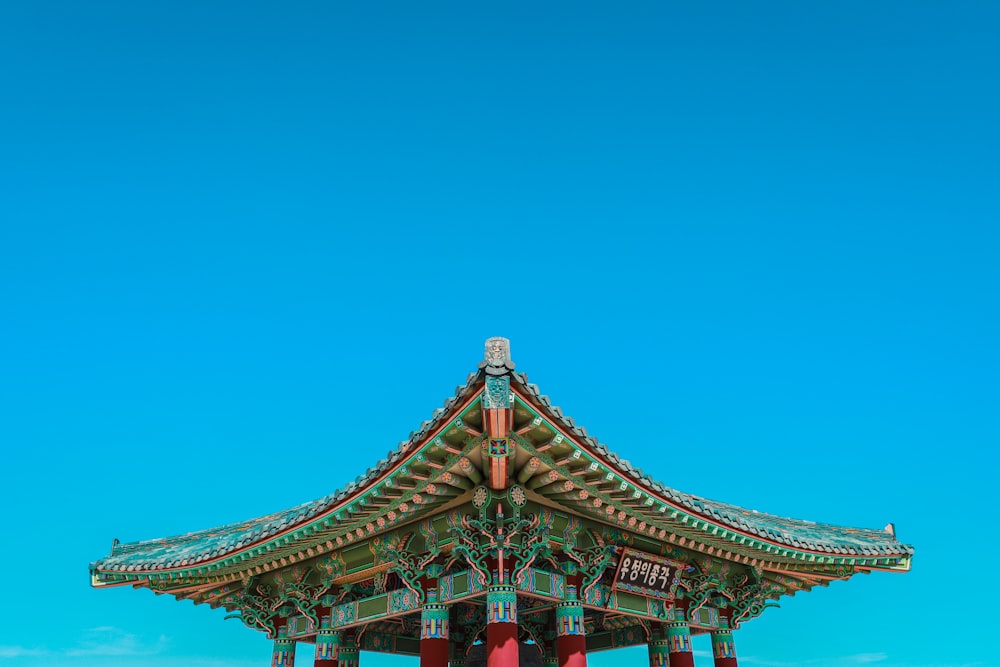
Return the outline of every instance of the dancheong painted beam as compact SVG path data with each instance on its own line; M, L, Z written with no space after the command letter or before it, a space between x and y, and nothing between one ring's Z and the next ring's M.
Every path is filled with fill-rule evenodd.
M717 667L737 665L732 632L783 597L862 572L909 570L913 548L897 541L891 525L882 530L848 528L777 517L682 493L653 480L590 436L514 368L507 339L491 338L478 369L418 431L360 479L328 497L266 517L171 538L114 545L110 555L89 566L94 587L129 585L220 608L274 639L272 667L293 664L296 643L314 643L316 666L357 667L361 649L419 656L421 667L483 663L496 667L533 663L585 667L588 652L645 643L652 667L693 665L691 635L710 633Z

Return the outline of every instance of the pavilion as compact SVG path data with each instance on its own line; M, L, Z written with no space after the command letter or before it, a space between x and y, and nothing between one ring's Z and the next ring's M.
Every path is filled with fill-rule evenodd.
M588 652L647 644L650 667L693 667L691 635L710 633L716 667L736 666L734 631L783 597L872 571L909 571L913 548L897 541L892 524L881 530L850 528L779 517L683 493L652 479L589 435L514 368L507 339L490 338L478 369L416 432L354 482L324 498L260 518L169 538L113 545L110 555L89 566L94 588L126 585L222 608L274 640L271 667L291 667L297 643L315 644L314 667L358 667L360 650L419 656L421 667L462 665L484 651L489 667L511 667L531 661L563 667L585 667Z

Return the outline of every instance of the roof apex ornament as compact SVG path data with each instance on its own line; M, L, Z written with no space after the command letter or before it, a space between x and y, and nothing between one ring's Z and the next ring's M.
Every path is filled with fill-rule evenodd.
M487 374L492 375L506 375L515 368L515 364L511 360L509 340L503 337L491 337L485 341L485 350L484 361L480 363L480 368L484 369Z

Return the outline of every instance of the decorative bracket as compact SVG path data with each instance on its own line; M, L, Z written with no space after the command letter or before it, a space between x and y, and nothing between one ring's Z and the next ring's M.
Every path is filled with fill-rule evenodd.
M264 585L253 586L253 579L251 578L242 592L233 594L223 600L223 604L238 607L238 613L228 614L224 619L238 618L249 628L264 631L270 639L275 638L277 633L273 620L278 616L274 603L275 599L271 594L270 586Z
M723 562L721 571L712 573L713 562L711 558L706 557L697 562L698 574L682 577L679 582L681 587L684 591L682 596L686 603L686 614L689 621L695 620L698 611L712 600L724 599L728 605L735 598L729 588L728 575L731 567L728 562Z
M492 584L518 583L536 558L548 548L549 531L554 519L553 513L545 508L538 514L530 514L522 519L521 510L527 503L527 496L523 488L514 484L503 494L496 494L485 486L477 487L473 493L473 504L479 511L479 519L474 519L455 510L448 517L450 530L455 539L452 552L457 557L462 557L476 574L483 588ZM491 570L491 561L497 561L498 571L496 581ZM513 516L508 518L504 514L504 505L511 507ZM494 516L490 517L490 507L494 508Z
M780 594L782 590L780 586L765 579L758 568L750 568L747 573L740 575L735 586L731 586L732 600L729 604L732 608L732 613L730 617L730 625L732 629L737 629L742 622L760 616L766 608L780 606L769 598L776 594ZM724 609L723 603L728 601L724 599L719 601Z
M279 588L278 598L272 603L272 609L276 609L289 604L299 611L302 615L309 619L312 628L316 629L320 628L320 619L316 611L320 604L323 596L330 588L329 584L310 585L306 583L310 570L296 567L287 572L281 570L276 574L275 582Z
M419 583L419 579L425 575L427 566L441 553L436 541L427 543L427 551L418 555L408 549L408 544L413 535L402 536L394 533L387 535L373 537L370 542L372 550L375 555L375 565L390 563L389 571L397 574L405 586L414 593L421 604L425 601L425 593ZM422 525L421 532L425 529Z
M581 576L581 586L580 595L581 599L586 599L591 588L598 583L613 560L619 548L615 545L607 543L602 536L592 530L587 531L596 545L584 550L576 550L576 535L567 530L565 535L566 540L562 550L577 566L577 571Z

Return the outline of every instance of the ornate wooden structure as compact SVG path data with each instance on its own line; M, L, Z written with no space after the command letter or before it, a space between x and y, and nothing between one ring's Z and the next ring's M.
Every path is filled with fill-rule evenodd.
M492 338L477 372L415 433L354 483L326 498L258 519L167 539L114 545L109 556L90 565L93 587L129 585L220 608L274 639L272 667L292 666L297 642L315 644L316 667L357 667L361 649L419 656L421 667L460 665L484 643L488 667L515 667L530 651L547 665L585 667L588 652L646 643L651 667L692 667L691 634L710 633L717 667L736 666L733 631L781 598L866 571L908 571L913 549L897 541L891 524L884 531L846 528L778 517L682 493L655 481L606 448L549 401L512 363L507 339Z

